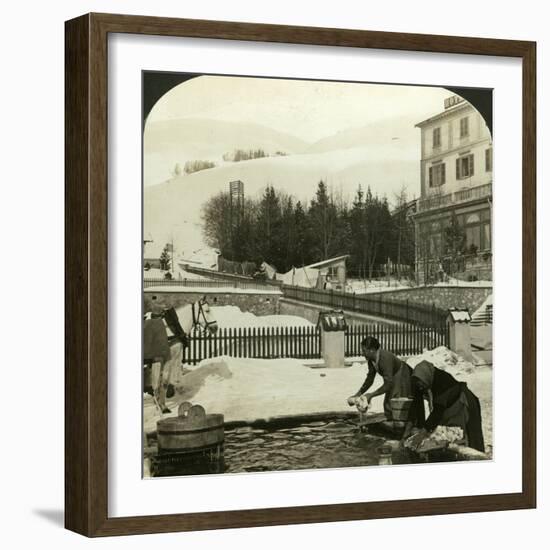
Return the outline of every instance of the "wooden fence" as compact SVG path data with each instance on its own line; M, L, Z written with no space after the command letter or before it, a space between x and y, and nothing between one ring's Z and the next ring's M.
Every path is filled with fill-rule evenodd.
M267 291L276 291L281 290L279 286L268 284L250 279L239 280L225 279L214 280L190 279L174 279L152 278L144 278L144 289L155 287L175 287L198 288L197 293L202 288L228 288L249 289Z
M273 359L280 358L314 359L321 357L320 332L316 326L303 327L256 327L220 329L214 336L196 333L191 336L185 359L187 363L195 364L204 359L224 355L235 357ZM409 355L421 353L425 349L431 349L438 346L449 346L449 333L446 327L436 329L418 325L406 324L391 324L371 324L348 326L345 335L345 356L350 357L361 356L360 341L368 335L376 337L380 341L383 348L399 355Z
M241 283L245 284L250 283L272 287L280 288L282 284L280 281L264 278L255 278L251 276L242 275L231 273L227 273L222 271L218 271L202 268L187 266L186 269L187 272L203 276L215 280L231 281L237 284Z
M439 329L446 325L447 311L437 308L435 304L425 305L411 303L407 300L402 301L386 298L379 294L372 296L365 294L357 294L347 293L330 290L324 290L284 285L282 289L285 297L311 303L322 305L328 308L348 310L385 318L393 319L404 322L418 324Z

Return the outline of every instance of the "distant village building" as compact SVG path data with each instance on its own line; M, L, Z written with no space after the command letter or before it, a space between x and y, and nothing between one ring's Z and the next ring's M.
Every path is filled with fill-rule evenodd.
M156 242L152 240L147 239L146 241L144 238L143 245L143 265L145 269L160 269L160 258L165 245Z
M435 282L450 275L463 280L491 279L492 269L491 253L492 249L491 228L492 194L492 138L483 118L469 103L456 95L445 100L443 111L415 125L421 130L421 194L416 204L416 212L412 214L415 224L415 238L416 244L415 263L417 278L420 284ZM450 255L445 243L445 228L449 227L453 214L465 236L463 251Z
M343 255L298 268L294 267L286 273L282 275L278 275L277 279L288 285L312 288L339 290L344 290L347 279L347 274L346 261L349 255Z

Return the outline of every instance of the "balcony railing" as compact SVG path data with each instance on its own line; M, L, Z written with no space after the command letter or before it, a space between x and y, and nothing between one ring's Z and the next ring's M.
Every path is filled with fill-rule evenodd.
M479 199L491 196L492 192L492 183L483 185L454 192L443 195L435 195L418 201L418 212L422 212L433 209L440 208L453 204L461 203Z

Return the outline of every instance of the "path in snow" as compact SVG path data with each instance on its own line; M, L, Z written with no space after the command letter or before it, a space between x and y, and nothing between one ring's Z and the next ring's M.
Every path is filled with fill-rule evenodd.
M211 309L214 317L218 323L219 328L230 328L234 327L238 328L251 327L278 327L313 326L313 323L299 316L285 315L277 315L257 316L250 312L242 312L238 306L212 306Z

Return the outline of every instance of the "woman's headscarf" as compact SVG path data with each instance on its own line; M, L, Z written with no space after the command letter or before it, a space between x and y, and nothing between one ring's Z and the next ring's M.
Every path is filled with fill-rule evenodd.
M412 376L417 378L423 382L428 388L432 387L435 368L433 364L425 360L424 360L417 364L413 371Z

